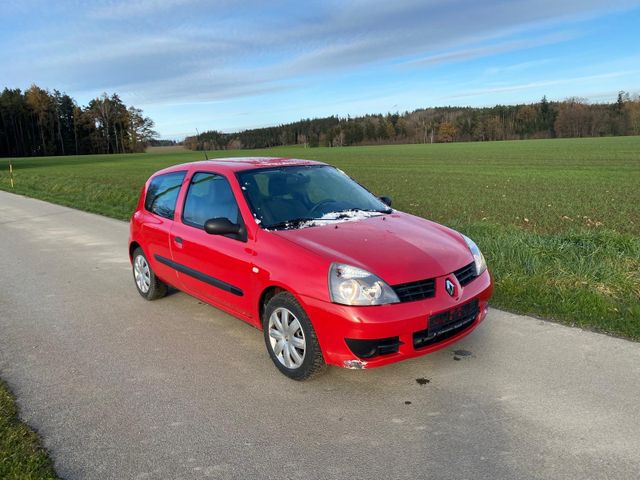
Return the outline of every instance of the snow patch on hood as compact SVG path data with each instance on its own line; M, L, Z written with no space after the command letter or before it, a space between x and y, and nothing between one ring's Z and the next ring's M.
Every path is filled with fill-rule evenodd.
M384 213L376 211L348 210L349 211L335 212L330 212L325 214L320 218L301 223L300 228L333 224L339 221L356 221L376 216L380 216Z
M387 213L376 211L348 210L343 211L326 213L321 217L299 223L293 222L288 226L278 229L279 230L299 229L317 226L321 226L351 221L357 221L373 217L381 216Z

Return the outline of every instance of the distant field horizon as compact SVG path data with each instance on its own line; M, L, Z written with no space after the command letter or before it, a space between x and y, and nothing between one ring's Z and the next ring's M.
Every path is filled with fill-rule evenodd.
M209 157L278 156L314 159L336 165L377 194L391 196L395 208L448 225L474 238L484 252L496 281L493 305L512 311L556 320L638 340L640 336L640 163L640 136L575 139L527 140L484 142L305 148L301 146L251 150L215 150L206 152ZM14 192L124 220L129 218L143 183L153 172L170 165L204 159L204 152L169 147L158 147L143 154L102 155L67 157L34 157L13 159L16 186ZM10 191L8 168L1 168L0 188Z

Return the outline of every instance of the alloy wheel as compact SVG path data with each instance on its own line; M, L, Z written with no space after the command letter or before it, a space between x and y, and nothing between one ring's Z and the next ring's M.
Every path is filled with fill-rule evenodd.
M281 307L274 310L269 318L268 327L269 338L272 350L279 362L288 369L296 369L300 367L304 361L306 350L306 342L304 332L299 321L291 311Z
M150 272L150 268L146 260L143 255L139 255L135 258L134 265L134 275L137 287L141 292L146 294L149 290L151 282Z

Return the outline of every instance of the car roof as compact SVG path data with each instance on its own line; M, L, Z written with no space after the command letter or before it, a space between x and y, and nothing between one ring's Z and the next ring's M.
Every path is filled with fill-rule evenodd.
M280 157L234 157L230 158L217 158L208 160L193 162L189 162L172 166L156 172L153 176L159 174L188 169L192 169L222 173L233 173L245 170L280 167L297 166L326 165L325 163L310 160Z

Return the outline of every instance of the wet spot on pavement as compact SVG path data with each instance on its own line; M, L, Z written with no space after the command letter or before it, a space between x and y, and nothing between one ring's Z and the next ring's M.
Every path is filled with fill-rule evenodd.
M453 352L454 354L455 355L461 357L471 356L472 354L472 352L465 350L457 350Z
M461 350L456 350L451 353L455 356L452 358L456 361L460 361L463 357L468 357L472 356L472 352L467 350L459 349Z

